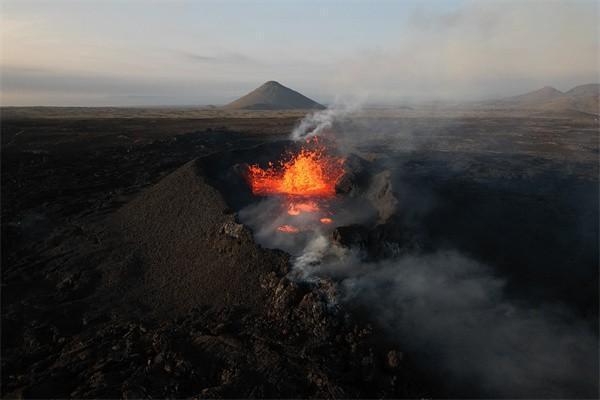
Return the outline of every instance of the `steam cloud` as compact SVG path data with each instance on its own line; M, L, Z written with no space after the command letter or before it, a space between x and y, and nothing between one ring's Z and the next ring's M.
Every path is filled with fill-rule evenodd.
M291 135L292 140L300 140L321 135L328 130L332 128L334 122L342 119L347 116L360 110L360 104L358 101L352 102L336 99L336 101L330 106L324 110L312 113L302 119L298 126L295 127Z
M493 275L490 269L456 252L449 251L426 255L411 255L378 263L363 263L351 255L341 260L312 269L313 273L331 277L340 284L341 301L365 304L371 313L399 344L414 352L427 369L433 364L453 395L484 395L488 397L554 397L593 396L597 389L598 362L596 357L590 356L590 349L597 349L597 339L592 329L583 322L570 318L566 310L544 305L529 307L510 300L503 293L504 282ZM478 393L470 392L475 384Z

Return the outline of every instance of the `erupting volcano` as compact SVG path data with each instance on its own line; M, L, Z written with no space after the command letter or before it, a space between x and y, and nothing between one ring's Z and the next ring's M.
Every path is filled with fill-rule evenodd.
M277 166L270 162L268 168L264 169L256 165L249 166L248 176L253 195L278 195L312 197L333 197L335 193L335 185L337 181L344 173L343 166L344 159L329 154L326 148L316 137L312 141L307 141L307 146L300 149L297 154L291 154L287 160L279 161Z
M302 229L288 224L278 226L277 231L287 233L296 233L307 228L312 229L306 222L313 220L327 225L333 223L324 200L335 196L335 187L338 180L344 173L344 158L332 155L324 144L316 137L308 141L297 153L289 153L285 159L279 161L276 165L270 162L266 170L255 164L248 167L248 181L253 194L259 196L278 196L282 198L283 208L288 217L297 217L304 214L303 224L307 225Z

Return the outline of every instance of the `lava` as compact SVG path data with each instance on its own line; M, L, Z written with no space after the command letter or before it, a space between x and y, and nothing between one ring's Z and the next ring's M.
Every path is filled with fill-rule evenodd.
M276 195L318 197L335 197L335 185L337 181L343 174L343 158L332 156L327 152L325 147L315 140L312 146L303 147L297 154L293 154L288 160L280 161L278 167L270 163L268 168L264 169L257 165L250 165L248 172L248 179L253 195Z
M287 213L292 216L296 216L302 213L310 213L319 211L319 205L314 201L308 201L306 202L299 202L301 203L291 202L288 206Z
M278 231L286 233L295 233L299 232L299 229L297 227L290 225L285 224L287 225L282 225L277 228Z
M329 215L329 198L334 197L336 193L335 188L337 181L344 173L344 159L331 154L325 145L315 136L295 153L288 152L279 162L269 162L265 169L255 164L248 167L247 179L253 194L257 196L275 196L280 199L285 223L277 227L277 231L289 234L317 229L320 224L327 225L333 222ZM288 224L293 220L293 225Z

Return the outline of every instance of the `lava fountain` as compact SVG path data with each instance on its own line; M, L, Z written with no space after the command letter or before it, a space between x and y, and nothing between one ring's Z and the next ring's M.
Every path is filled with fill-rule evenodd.
M344 158L333 155L324 143L316 137L307 140L298 152L289 152L279 161L275 163L269 161L267 169L256 165L248 166L248 181L253 194L257 196L277 196L281 198L287 215L291 217L306 216L311 216L315 218L304 218L303 221L317 221L323 224L331 224L333 220L327 206L327 200L336 196L335 186L338 180L344 173ZM301 229L291 224L282 225L277 228L278 232L291 233L296 233L306 228L310 229L310 223Z

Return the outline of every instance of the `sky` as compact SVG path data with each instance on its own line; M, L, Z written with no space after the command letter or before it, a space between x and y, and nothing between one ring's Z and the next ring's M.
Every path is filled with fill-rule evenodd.
M325 104L346 96L383 104L436 100L478 100L519 94L548 85L563 91L580 84L599 82L600 64L599 35L599 2L578 0L396 1L224 1L0 0L0 100L2 105L128 106L133 105L221 105L233 100L269 80L275 80Z

